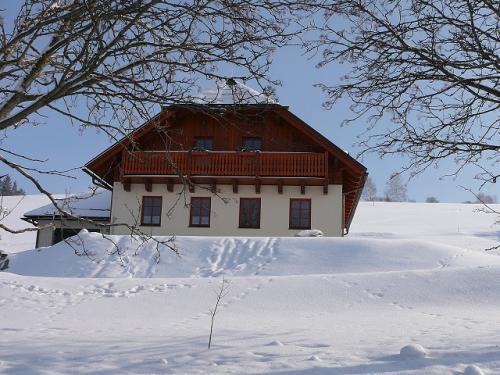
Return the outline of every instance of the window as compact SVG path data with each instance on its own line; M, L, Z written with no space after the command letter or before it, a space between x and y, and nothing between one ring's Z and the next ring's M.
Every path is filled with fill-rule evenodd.
M261 202L261 198L240 198L239 228L260 228L260 220Z
M194 148L196 149L209 150L213 150L213 137L195 137Z
M143 197L142 210L142 218L141 225L148 226L160 226L161 224L162 199L162 197L146 196Z
M257 137L244 137L243 140L243 149L248 150L261 150L262 146L262 139Z
M290 206L289 229L311 229L311 199L290 199Z
M191 197L190 214L190 227L209 227L210 225L211 198L207 197Z

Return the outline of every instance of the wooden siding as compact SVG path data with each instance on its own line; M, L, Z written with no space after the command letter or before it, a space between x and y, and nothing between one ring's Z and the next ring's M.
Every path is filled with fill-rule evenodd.
M242 148L244 137L256 137L262 139L262 151L301 152L324 152L325 149L310 141L301 133L292 127L284 120L271 111L241 115L230 113L223 115L208 115L202 112L194 112L185 110L179 112L174 119L160 121L160 126L137 140L137 149L143 151L150 150L161 151L168 150L172 151L189 150L193 147L196 137L213 137L213 151L236 151Z
M284 152L184 152L169 152L153 151L151 152L124 152L122 159L122 172L124 176L131 175L176 175L180 174L191 176L244 176L267 177L309 177L328 178L328 153Z

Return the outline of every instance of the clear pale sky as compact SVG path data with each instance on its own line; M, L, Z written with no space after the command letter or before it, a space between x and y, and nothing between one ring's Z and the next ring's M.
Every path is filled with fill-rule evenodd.
M313 86L317 82L335 82L340 76L338 65L319 69L315 68L315 60L308 61L297 48L290 47L277 51L271 73L272 78L282 81L282 86L276 89L280 104L289 106L291 111L297 115L340 147L354 156L360 151L353 146L365 125L361 123L340 127L342 121L350 116L349 103L342 103L330 110L323 109L321 105L325 98L320 89ZM49 159L44 164L44 169L66 169L79 168L110 145L110 141L105 135L94 130L87 130L82 133L64 117L47 111L43 113L45 123L36 127L24 126L4 132L0 136L6 135L1 144L2 147L40 159ZM427 196L436 196L441 202L459 202L474 199L473 195L458 186L465 186L477 190L479 183L473 180L474 170L464 170L457 179L443 177L454 167L452 159L436 169L429 170L408 182L408 198L418 201L424 201ZM377 185L379 195L383 194L385 182L392 173L402 167L404 161L400 158L379 159L376 155L369 155L360 161L367 167L370 175ZM77 179L68 179L51 176L40 176L40 180L48 190L54 193L78 192L85 191L91 184L90 178L85 174L77 170L73 174ZM11 174L27 193L37 193L36 189L16 174ZM485 186L482 191L500 197L500 183ZM11 173L4 166L0 166L0 174Z

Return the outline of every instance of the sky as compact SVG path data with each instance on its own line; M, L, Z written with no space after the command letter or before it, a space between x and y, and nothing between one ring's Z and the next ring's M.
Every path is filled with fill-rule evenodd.
M336 66L327 66L321 69L315 68L315 60L302 55L301 51L295 47L287 47L277 50L270 73L271 78L283 82L276 91L280 104L288 106L290 110L337 145L355 157L360 150L354 146L365 127L361 122L342 127L341 122L351 116L348 102L342 102L329 110L323 109L322 104L327 98L320 89L313 85L317 83L332 83L339 80L342 67ZM85 191L92 185L90 177L78 169L112 144L106 135L93 130L81 131L66 118L47 110L43 114L43 124L36 126L22 126L7 130L1 146L20 153L28 154L32 157L45 160L43 168L49 170L73 170L71 179L49 175L40 175L40 180L51 193L75 193ZM443 177L454 169L453 161L449 160L437 168L430 169L408 181L408 196L410 200L423 201L430 196L436 197L442 202L461 202L474 199L471 193L465 190L463 186L477 191L480 183L472 179L476 171L465 169L457 178ZM402 157L380 158L372 154L358 160L366 166L370 176L376 184L378 195L383 195L385 184L391 174L402 169L404 161ZM12 174L19 184L28 194L37 192L36 188L16 174ZM500 184L490 184L481 190L500 199ZM5 167L0 166L0 174L9 172ZM6 17L13 16L12 11ZM378 126L386 126L382 122Z

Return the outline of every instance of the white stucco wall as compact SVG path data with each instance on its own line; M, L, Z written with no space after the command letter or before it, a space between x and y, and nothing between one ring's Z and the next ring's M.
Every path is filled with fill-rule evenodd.
M140 230L152 235L192 235L215 236L294 236L299 230L289 230L289 212L290 198L311 198L311 228L322 230L326 236L342 236L342 185L330 185L327 195L323 194L323 188L306 186L305 196L301 194L299 186L283 186L283 194L278 194L276 186L261 186L261 194L256 194L254 185L240 185L238 193L234 194L230 185L218 185L217 190L219 197L214 195L208 190L197 187L194 193L184 192L182 185L174 185L174 192L168 192L166 184L153 184L151 193L146 191L144 184L131 184L130 192L126 192L121 183L114 183L111 216L112 223L125 222L131 224L135 222L140 223L140 208L143 196L162 196L162 213L161 226L157 227L142 226ZM189 227L189 207L185 207L185 201L189 204L191 196L200 197L211 197L211 215L209 228ZM240 197L249 198L261 198L261 229L239 228L239 201ZM125 227L111 227L112 234L130 234ZM220 197L226 198L226 204ZM169 210L171 215L167 217Z

